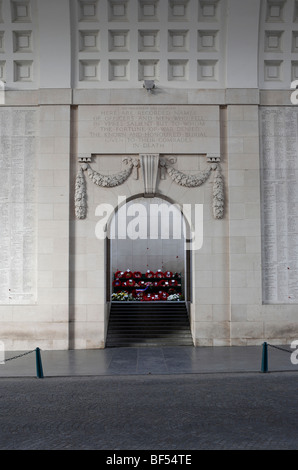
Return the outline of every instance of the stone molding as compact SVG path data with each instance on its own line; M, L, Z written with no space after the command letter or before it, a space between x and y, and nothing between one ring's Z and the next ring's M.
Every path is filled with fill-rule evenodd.
M225 203L224 190L224 181L221 168L219 155L207 155L208 168L194 175L185 174L171 166L176 163L176 157L162 157L158 154L140 154L139 158L125 157L121 160L129 166L117 174L111 175L105 175L98 173L90 167L91 157L83 156L79 158L80 167L76 178L75 191L75 213L77 219L85 219L87 215L87 190L84 172L86 172L91 181L98 186L109 188L115 187L125 183L132 174L134 179L138 179L138 170L141 166L144 185L144 196L154 196L156 192L159 170L161 180L165 179L166 173L177 184L184 187L191 188L201 187L210 177L213 172L215 173L213 184L213 215L215 219L222 219L224 216L224 207Z

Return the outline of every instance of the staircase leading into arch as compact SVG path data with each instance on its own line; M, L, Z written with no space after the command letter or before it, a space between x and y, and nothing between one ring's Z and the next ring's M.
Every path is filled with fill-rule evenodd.
M111 307L106 343L106 347L122 347L161 346L193 346L193 342L191 334L189 321L186 304L185 302L112 302Z

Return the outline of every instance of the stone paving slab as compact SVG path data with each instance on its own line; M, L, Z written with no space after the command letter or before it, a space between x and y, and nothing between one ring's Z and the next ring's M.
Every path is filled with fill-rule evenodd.
M36 379L35 352L0 365L0 450L100 450L96 464L108 469L106 458L127 455L142 459L139 468L147 468L151 455L175 454L190 454L197 467L199 460L194 453L199 450L298 450L297 428L298 414L296 403L298 366L291 364L289 347L285 346L286 351L269 348L269 373L261 373L262 347L176 348L122 348L86 351L41 351L45 379ZM19 353L6 352L6 359Z
M41 354L44 376L49 377L63 376L63 377L108 375L185 374L248 372L257 372L261 371L262 353L262 346L245 346L243 347L175 347L111 348L100 350L41 351ZM0 377L28 377L36 375L36 369L35 352L12 360L6 360L25 352L6 352L5 356L6 362L0 365ZM268 347L269 371L298 371L298 365L291 364L291 350L289 345L285 345L283 350Z
M130 451L125 455L140 456L140 450L149 452L148 456L173 452L177 454L188 454L198 450L298 450L297 424L298 420L297 397L297 372L274 372L266 374L257 373L217 374L139 375L72 377L53 377L42 380L30 377L0 379L0 413L1 417L0 438L0 450L108 450L103 458L101 453L96 455L96 464L102 468L110 468L103 459L107 456L122 455L121 451ZM142 463L138 468L145 468Z

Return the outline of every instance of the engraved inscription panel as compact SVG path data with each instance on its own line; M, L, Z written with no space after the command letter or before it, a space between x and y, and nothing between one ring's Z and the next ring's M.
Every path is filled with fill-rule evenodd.
M79 145L79 154L104 153L112 154L123 153L194 153L220 153L219 111L217 106L153 106L85 106L79 108L79 125L78 129Z
M263 233L262 242L263 264L263 302L268 303L298 303L298 188L297 184L298 178L298 109L293 107L285 108L263 108L260 115L261 139L262 185L262 223Z
M0 199L0 304L22 304L31 303L36 300L36 235L35 231L36 221L35 182L36 129L37 123L36 110L25 108L20 109L2 108L0 112L0 170L1 174Z

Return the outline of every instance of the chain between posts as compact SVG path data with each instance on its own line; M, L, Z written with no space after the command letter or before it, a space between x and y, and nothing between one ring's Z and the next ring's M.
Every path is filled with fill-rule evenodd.
M277 346L273 345L269 343L267 343L268 345L269 346L282 351L288 352L292 354L293 351L291 351L287 349Z
M19 358L30 354L36 351L35 348L34 350L26 352L16 356L9 358L5 359L5 362L11 361L11 360Z
M266 342L263 343L262 354L261 371L264 372L268 372L268 346L292 354L293 351L291 351L285 348L278 346L276 346Z
M44 378L43 369L40 351L40 348L36 348L35 350L28 351L24 353L11 357L5 360L4 363L5 363L14 359L16 359L30 354L34 352L36 353L36 372L37 378Z

